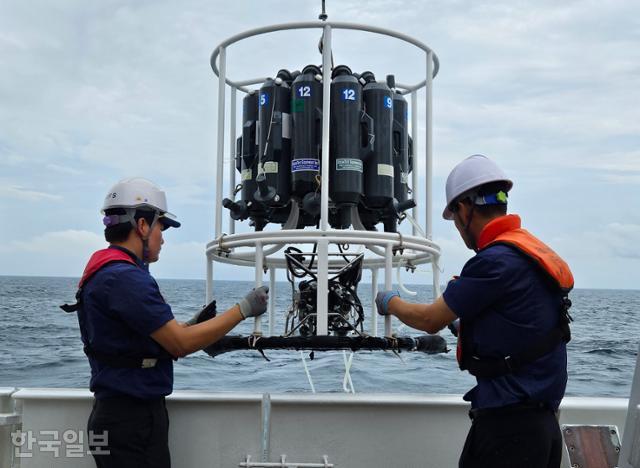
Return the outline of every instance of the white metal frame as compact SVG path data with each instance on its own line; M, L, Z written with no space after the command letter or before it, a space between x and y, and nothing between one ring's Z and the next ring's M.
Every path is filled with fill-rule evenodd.
M329 244L353 244L365 246L373 254L365 258L363 268L371 270L374 296L377 289L378 270L384 267L384 290L393 288L393 268L406 265L432 264L434 293L440 293L438 262L441 250L432 240L432 80L439 70L439 62L435 53L423 43L407 35L378 27L349 23L315 21L281 24L250 30L236 35L222 42L212 53L211 66L218 79L218 113L216 175L215 239L206 245L207 270L206 285L207 302L213 299L213 261L255 268L255 287L262 285L263 273L269 270L272 296L275 292L275 270L286 268L285 258L274 255L286 245L299 244L317 244L318 259L317 320L317 333L324 336L328 333L327 315L328 277L329 271L336 261L329 258ZM226 85L231 89L230 123L231 155L235 155L237 89L246 93L252 91L246 86L264 83L266 77L232 81L226 74L227 49L231 45L247 38L278 31L322 28L323 62L323 101L320 228L313 230L288 229L248 233L235 233L235 221L229 216L229 234L222 232L223 209L222 211L226 104ZM418 90L426 87L425 98L426 130L424 147L426 160L424 230L418 224L418 208L412 208L413 224L412 235L358 230L335 230L329 228L329 145L332 33L334 29L354 30L378 34L398 39L412 45L425 52L426 64L424 81L411 85L396 84L402 93L411 95L411 121L414 156L412 187L414 200L418 198L418 167L417 161L418 135ZM233 198L235 182L234 163L229 169L230 193ZM269 334L273 333L274 303L269 304ZM385 317L385 336L393 336L391 317ZM377 335L377 316L373 309L370 334ZM254 334L262 334L261 318L256 318ZM242 248L251 250L235 251Z

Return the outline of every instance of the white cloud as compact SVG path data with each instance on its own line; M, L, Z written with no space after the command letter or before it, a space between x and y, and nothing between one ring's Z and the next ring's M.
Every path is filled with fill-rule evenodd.
M93 232L77 230L60 231L48 232L28 239L14 240L0 246L0 274L7 275L65 276L80 276L89 257L92 252L106 246L104 239L101 235Z
M20 186L12 185L4 187L0 186L0 197L6 197L23 201L36 202L45 200L50 201L55 201L63 199L60 195L52 194L34 190L31 190Z
M67 250L73 249L74 250L87 251L96 250L104 245L104 239L99 235L93 232L76 230L67 230L61 231L50 232L25 240L16 240L11 242L7 245L2 247L5 251L19 251L24 252L47 253L60 249Z
M80 175L84 173L80 170L70 167L60 165L56 164L47 164L47 169L60 173L68 175Z

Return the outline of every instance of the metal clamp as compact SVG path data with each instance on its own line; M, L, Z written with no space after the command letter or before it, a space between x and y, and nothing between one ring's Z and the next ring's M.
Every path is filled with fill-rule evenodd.
M22 420L21 414L15 413L0 413L0 427L6 426L10 426L14 425L19 424L23 421Z
M245 468L335 468L334 463L329 463L327 455L323 455L323 460L321 463L305 462L288 462L286 459L286 454L282 454L279 462L251 462L251 455L247 455L244 461L239 463L238 467Z

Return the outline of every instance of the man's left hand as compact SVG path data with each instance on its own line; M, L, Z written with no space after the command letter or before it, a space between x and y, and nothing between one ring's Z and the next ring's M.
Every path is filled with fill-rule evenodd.
M378 314L385 316L389 315L389 311L388 306L391 299L395 297L400 297L399 292L397 291L383 291L378 293L375 300L376 305Z
M216 316L216 301L214 300L202 309L196 313L193 317L186 322L186 325L189 326L197 324L210 319Z

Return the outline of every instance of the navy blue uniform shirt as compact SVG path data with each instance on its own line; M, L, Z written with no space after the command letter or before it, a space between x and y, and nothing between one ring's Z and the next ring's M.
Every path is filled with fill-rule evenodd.
M161 346L149 335L174 318L170 306L165 303L156 282L138 258L124 249L120 249L130 254L137 264L123 263L111 263L99 270L83 287L81 298L81 306L78 316L83 343L90 345L95 351L107 354L140 357L168 356ZM146 399L169 395L173 390L173 363L171 359L160 359L155 367L146 369L114 368L107 366L92 358L89 358L91 369L90 389L97 399L125 395Z
M444 301L459 318L474 320L473 339L475 354L481 357L503 357L518 353L557 326L560 314L561 296L551 286L544 274L535 263L513 248L505 245L495 245L482 250L465 264L459 278L450 282L443 294ZM563 342L555 350L512 374L496 378L477 378L477 385L465 395L464 399L471 402L473 408L499 407L525 401L546 402L556 410L564 394L567 380L567 367L566 346Z

